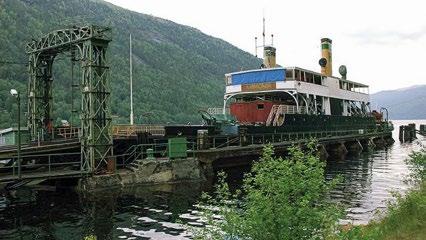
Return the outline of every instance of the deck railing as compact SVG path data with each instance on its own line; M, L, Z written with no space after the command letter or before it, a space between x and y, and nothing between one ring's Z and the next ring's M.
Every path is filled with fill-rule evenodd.
M40 154L34 155L25 155L20 157L21 166L19 175L19 168L16 155L8 160L2 160L3 164L0 168L0 182L5 181L18 180L20 174L22 179L31 178L36 178L40 177L47 178L54 176L78 175L84 173L81 169L80 152L76 152L72 153L66 153L48 154L44 155Z
M200 150L217 149L227 147L231 147L252 145L272 143L281 143L295 141L306 140L315 138L315 139L323 141L334 137L353 136L364 136L367 134L377 133L375 129L359 129L355 130L333 130L317 131L295 132L273 133L249 134L242 135L222 136L209 136L203 140L203 146L197 144L197 138L188 139L195 143L195 149Z
M152 135L163 135L165 134L165 130L164 126L160 125L116 125L112 127L113 136L120 137L125 137L136 136L138 132L139 133L146 132L150 133Z
M223 114L223 108L219 107L215 108L208 108L207 111L209 114L214 115L219 115ZM230 114L230 108L225 108L225 114Z
M170 145L169 143L157 142L158 143L132 145L124 154L115 156L117 162L116 166L119 167L125 166L131 163L136 160L153 159L169 159L170 157L168 154ZM195 144L196 143L188 141L186 144L186 153L187 157L194 157L195 149L196 151Z
M55 135L54 136L65 139L78 138L79 136L80 128L78 127L59 127L54 129L55 133Z

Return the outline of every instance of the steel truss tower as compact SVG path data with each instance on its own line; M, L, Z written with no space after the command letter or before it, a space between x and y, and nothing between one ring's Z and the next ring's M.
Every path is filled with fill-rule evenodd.
M104 170L108 159L112 154L112 141L111 124L110 101L109 68L106 54L108 45L111 40L109 27L92 26L76 27L54 31L26 45L26 51L29 56L28 108L28 125L32 140L42 137L43 139L48 140L53 138L52 103L52 85L53 79L52 68L55 57L59 54L65 52L75 52L77 58L81 63L81 73L80 87L82 96L81 111L81 129L80 133L81 149L81 169L91 173L96 173Z

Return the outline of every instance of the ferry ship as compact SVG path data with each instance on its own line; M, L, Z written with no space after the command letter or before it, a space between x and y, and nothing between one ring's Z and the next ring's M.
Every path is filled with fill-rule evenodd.
M387 117L383 119L384 110L372 111L370 107L369 92L369 86L364 84L347 79L347 68L343 65L339 67L340 77L333 76L332 68L332 40L328 38L321 38L321 50L322 56L319 61L321 72L317 72L297 67L281 67L276 64L276 48L272 45L263 45L263 62L259 69L229 73L225 74L226 91L224 95L223 108L210 108L203 117L209 125L216 124L220 120L224 122L232 122L247 133L275 133L280 132L357 130L363 131L373 130L379 127L388 127Z

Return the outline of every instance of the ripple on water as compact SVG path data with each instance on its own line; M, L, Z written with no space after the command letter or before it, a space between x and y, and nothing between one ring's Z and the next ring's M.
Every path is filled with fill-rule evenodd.
M420 145L416 143L412 144L395 142L394 145L387 149L376 151L371 154L363 154L357 159L347 159L344 161L329 163L327 166L327 179L330 179L338 175L342 175L344 179L343 183L338 185L338 190L331 193L332 197L338 199L339 202L347 206L347 214L344 220L343 218L341 223L364 224L376 216L376 212L385 210L387 202L393 198L392 191L403 194L410 186L406 184L404 180L408 177L409 171L408 167L405 161L411 152L420 149ZM419 141L424 143L426 139L421 137ZM396 130L393 137L397 139ZM394 129L398 129L398 124L396 124Z

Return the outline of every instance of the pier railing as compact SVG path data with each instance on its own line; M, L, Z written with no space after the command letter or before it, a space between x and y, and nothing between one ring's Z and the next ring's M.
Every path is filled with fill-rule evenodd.
M359 129L355 130L332 130L318 131L296 132L272 133L246 134L223 136L225 135L205 136L201 139L195 137L187 139L184 157L192 157L196 156L197 152L201 150L228 148L271 143L286 143L307 140L314 138L318 140L325 141L345 136L350 137L357 138L365 136L377 134L376 129ZM115 156L116 160L116 167L122 167L128 165L136 160L153 159L162 160L171 159L169 152L170 145L166 142L157 142L150 144L141 144L131 146L124 154Z
M76 127L59 127L54 129L54 135L52 136L56 136L56 138L68 139L77 138L79 137L80 132L80 128Z
M209 114L214 115L222 115L223 113L223 108L221 107L217 107L215 108L208 108L207 111ZM230 114L230 108L228 107L229 108L225 108L225 114Z
M312 138L326 140L334 137L351 136L361 136L366 134L370 134L377 133L375 129L358 129L356 130L332 130L318 131L296 132L272 133L247 134L227 136L209 136L201 141L197 138L191 139L194 143L197 150L203 150L213 148L217 149L218 148L231 147L260 144L275 143L293 141L306 140Z
M20 157L20 167L17 158L16 155L8 160L2 160L2 164L0 167L0 182L11 181L22 179L31 179L55 177L62 177L80 175L84 173L81 169L80 152L68 153L52 154L42 155L43 154L35 155L25 155Z
M186 141L185 145L187 146L182 147L178 150L173 150L171 153L170 147L171 147L169 143L159 142L154 143L150 144L146 144L132 145L124 154L115 156L116 160L116 166L118 167L125 166L136 160L153 160L151 159L166 160L175 158L179 158L179 156L186 157L194 157L195 143Z
M160 125L114 125L112 129L113 135L113 136L118 137L123 137L127 138L131 136L135 137L138 133L146 132L151 134L152 135L163 135L165 134L165 130L164 126Z

